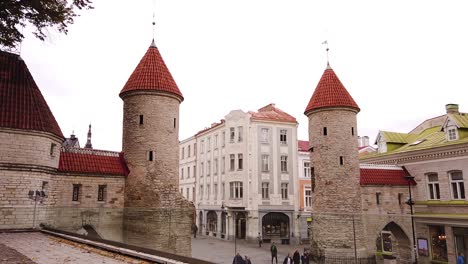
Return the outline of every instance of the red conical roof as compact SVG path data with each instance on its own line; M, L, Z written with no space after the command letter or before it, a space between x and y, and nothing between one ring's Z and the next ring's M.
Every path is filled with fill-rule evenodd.
M182 102L183 100L183 96L168 69L153 40L151 45L145 54L121 91L119 95L122 99L125 93L133 91L151 90L169 93L178 96Z
M305 110L304 114L316 109L334 107L347 107L357 109L355 110L360 111L358 106L341 82L331 67L328 66L324 72Z
M33 130L51 133L61 138L64 138L60 128L40 91L26 65L19 55L0 51L0 127L14 128L18 129Z

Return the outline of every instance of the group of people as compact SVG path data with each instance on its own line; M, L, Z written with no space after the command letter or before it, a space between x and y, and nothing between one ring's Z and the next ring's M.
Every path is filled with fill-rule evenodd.
M233 264L252 264L252 263L249 257L247 256L244 257L246 258L242 258L242 256L238 253L237 253L233 260Z
M289 252L283 261L283 264L309 264L310 262L309 254L307 250L304 251L302 256L298 250L296 250L291 257L291 255ZM271 263L273 264L273 260L275 260L277 264L278 264L277 254L278 252L277 248L274 242L273 242L270 248L271 256Z

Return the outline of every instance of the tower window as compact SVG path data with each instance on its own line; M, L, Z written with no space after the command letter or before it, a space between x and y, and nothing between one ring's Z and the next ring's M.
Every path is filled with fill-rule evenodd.
M352 126L351 131L352 136L354 136L354 126L353 128Z
M149 151L148 154L148 159L149 161L153 161L153 151Z
M141 126L144 122L144 119L143 115L139 115L139 123Z
M176 127L176 118L173 119L173 125L175 129Z
M99 185L98 188L98 201L105 201L106 189L106 185Z
M54 154L56 146L56 144L55 143L51 143L50 152L50 156L53 156L51 157L55 156L55 152Z
M342 156L340 156L340 165L343 165L344 163L344 157Z
M376 194L376 204L379 205L380 205L381 201L380 200L381 194L382 193L378 192Z
M323 127L323 135L326 136L327 134L327 127Z

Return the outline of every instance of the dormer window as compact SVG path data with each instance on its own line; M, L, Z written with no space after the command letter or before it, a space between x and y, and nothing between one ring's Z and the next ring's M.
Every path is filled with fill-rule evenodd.
M457 139L457 130L456 128L452 128L447 130L447 135L448 141L458 140Z

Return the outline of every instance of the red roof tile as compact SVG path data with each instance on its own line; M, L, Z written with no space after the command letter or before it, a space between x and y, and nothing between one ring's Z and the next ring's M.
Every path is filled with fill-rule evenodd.
M310 147L309 145L309 141L298 140L298 149L299 151L308 152Z
M169 93L178 96L182 102L184 100L183 96L173 78L161 56L157 47L155 46L153 42L133 72L120 93L121 98L128 92L132 91L151 90Z
M128 175L129 171L122 153L107 151L87 149L70 148L68 149L62 148L59 161L59 166L58 171L61 172L80 173L104 175L119 175L124 176Z
M0 51L0 127L4 127L29 130L48 132L64 138L60 128L27 67L24 61L18 55Z
M375 165L361 164L360 173L360 185L382 185L403 186L407 186L408 184L407 180L403 177L410 174L401 167L385 165ZM417 183L413 180L410 184L414 185Z
M275 108L275 104L270 104L268 105L263 107L258 110L258 112L248 111L251 115L251 119L256 120L276 121L297 123L296 118L286 113L280 109L276 107Z
M322 108L337 107L348 107L353 108L359 111L360 110L358 106L341 82L338 78L334 71L329 67L327 67L320 80L305 110L304 114L308 115L307 114L309 111Z

